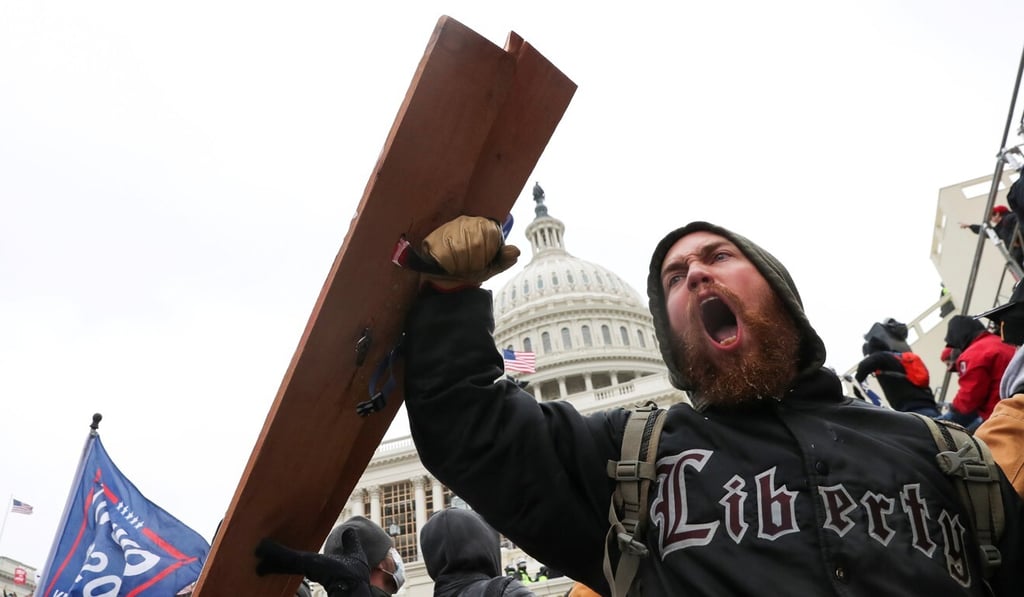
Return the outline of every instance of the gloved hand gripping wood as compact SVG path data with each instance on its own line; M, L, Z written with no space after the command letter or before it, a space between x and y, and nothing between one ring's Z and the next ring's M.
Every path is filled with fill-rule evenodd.
M451 289L468 286L478 286L484 281L514 265L521 253L517 246L505 244L500 224L487 218L463 215L443 224L430 233L422 242L421 251L436 261L446 274L425 274L425 279L440 289Z
M309 579L322 585L326 590L329 597L371 597L369 585L370 569L358 535L354 529L344 531L342 538L343 553L339 555L330 555L294 550L269 539L262 540L254 553L259 559L257 570L257 575L277 574L302 575Z

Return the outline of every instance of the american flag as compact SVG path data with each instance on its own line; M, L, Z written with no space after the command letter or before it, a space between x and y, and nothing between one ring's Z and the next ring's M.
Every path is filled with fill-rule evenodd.
M511 349L503 349L503 353L504 367L506 371L513 371L527 373L535 373L535 352L525 352L515 351Z
M32 506L17 499L13 499L12 507L11 508L11 512L25 514L33 514L33 508Z

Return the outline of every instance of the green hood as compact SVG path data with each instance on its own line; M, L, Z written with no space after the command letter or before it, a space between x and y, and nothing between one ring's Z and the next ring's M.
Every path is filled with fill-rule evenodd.
M671 232L660 241L652 256L648 280L649 307L652 314L657 337L664 360L669 370L671 382L676 388L686 391L692 390L691 383L676 366L670 339L671 334L661 279L661 267L667 252L679 239L693 232L704 231L724 237L736 245L739 249L756 267L783 302L799 329L801 340L797 379L817 372L824 364L826 353L824 343L808 321L796 286L785 267L772 255L743 236L707 222L692 222ZM694 399L694 405L700 407L699 399Z

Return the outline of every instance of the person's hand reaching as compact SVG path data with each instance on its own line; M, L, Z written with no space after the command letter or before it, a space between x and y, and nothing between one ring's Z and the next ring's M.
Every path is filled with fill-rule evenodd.
M348 529L342 536L342 555L329 555L293 550L270 539L265 539L256 547L255 554L259 559L257 570L257 575L277 574L302 575L324 587L330 597L371 597L369 585L370 568L368 564L358 536L354 529Z

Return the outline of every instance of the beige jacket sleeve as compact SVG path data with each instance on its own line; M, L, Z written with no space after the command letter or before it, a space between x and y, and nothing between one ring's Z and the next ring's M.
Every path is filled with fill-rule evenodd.
M1024 499L1024 394L1017 394L999 402L991 415L977 430L975 435L984 441L990 448L994 458L1013 485L1019 495Z

